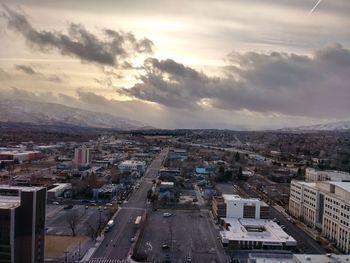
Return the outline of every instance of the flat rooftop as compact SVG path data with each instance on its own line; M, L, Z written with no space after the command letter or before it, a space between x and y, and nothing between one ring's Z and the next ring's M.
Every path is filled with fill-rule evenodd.
M249 259L254 261L251 262L258 263L293 263L293 254L289 253L250 253L249 255Z
M330 184L332 184L340 188L341 188L346 191L350 193L350 182L330 182Z
M296 240L285 232L282 229L279 225L271 220L257 219L249 219L227 218L221 219L227 224L229 224L228 230L220 231L220 234L223 239L231 240L244 241L257 241L271 243L285 243L288 245L296 245Z
M5 203L0 200L0 209L10 209L15 208L20 206L20 202L13 202Z
M0 185L0 191L3 190L18 190L28 192L32 192L40 190L44 188L45 187L37 187L29 186L31 187L25 186L16 186L4 185ZM1 192L0 195L1 197Z
M239 200L244 201L260 201L259 199L255 198L243 198L238 195L234 195L224 194L221 196L223 197L225 201L235 201Z
M9 209L14 208L20 206L20 200L19 196L0 196L0 209Z
M293 262L300 263L298 262L303 263L303 262L308 263L333 263L346 262L350 262L350 255L345 255L325 254L321 254L317 255L311 254L294 254L293 259L294 259Z

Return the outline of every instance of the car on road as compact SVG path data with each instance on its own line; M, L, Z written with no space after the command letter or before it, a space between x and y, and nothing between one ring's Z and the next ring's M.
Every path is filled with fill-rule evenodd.
M56 201L51 204L55 205L59 205L59 202Z
M162 249L166 250L164 249L169 249L171 247L167 244L163 244L162 247Z
M168 212L164 212L166 213L163 213L163 217L171 217L172 215L172 214Z
M111 203L106 203L106 206L110 207L114 205Z
M66 206L62 209L68 210L73 208L74 206L71 204Z
M192 260L190 256L188 256L186 260L186 262L192 262Z

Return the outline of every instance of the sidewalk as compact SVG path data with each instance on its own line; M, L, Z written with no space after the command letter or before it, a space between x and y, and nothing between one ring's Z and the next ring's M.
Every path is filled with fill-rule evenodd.
M83 255L84 255L80 261L78 262L88 262L95 252L99 247L103 241L104 239L104 229L103 229L100 236L97 237L96 241L90 241L93 242L90 247L90 248L85 250L85 254L80 253ZM118 209L111 218L113 221L117 215L122 208L118 207Z

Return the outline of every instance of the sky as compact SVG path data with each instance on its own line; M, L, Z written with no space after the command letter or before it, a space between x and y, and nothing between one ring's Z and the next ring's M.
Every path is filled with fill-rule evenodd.
M193 0L189 1L145 0L116 1L112 0L56 0L0 0L0 99L24 99L56 103L92 111L104 112L144 123L159 128L210 128L246 130L267 129L308 125L350 119L350 0L323 0L314 8L318 0L218 0Z

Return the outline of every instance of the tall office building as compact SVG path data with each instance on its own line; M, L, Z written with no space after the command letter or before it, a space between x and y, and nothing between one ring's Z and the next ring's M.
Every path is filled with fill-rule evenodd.
M322 230L323 236L336 243L337 247L345 253L350 253L350 182L337 182L325 181L309 182L293 181L291 182L291 187L289 205L289 210L290 214L299 219L309 226Z
M0 185L0 263L44 263L45 233L45 221L46 199L46 188L38 187L23 187Z
M74 163L79 166L82 165L86 165L91 163L91 149L86 147L84 144L83 146L76 148L74 154Z

